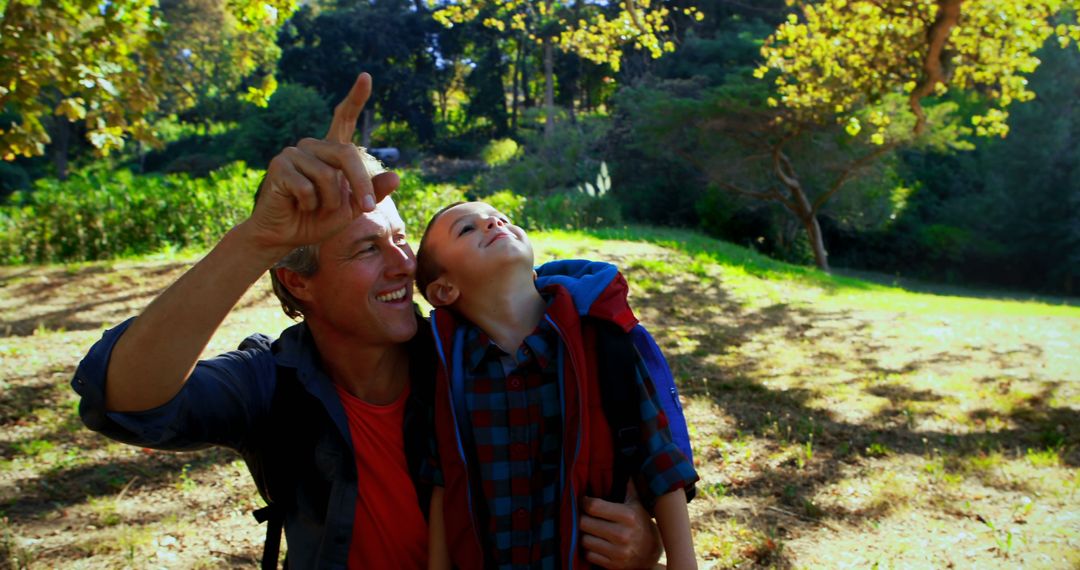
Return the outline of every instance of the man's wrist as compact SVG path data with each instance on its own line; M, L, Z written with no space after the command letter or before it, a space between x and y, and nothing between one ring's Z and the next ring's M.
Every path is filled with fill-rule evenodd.
M244 252L243 258L250 261L260 272L271 268L294 248L288 245L268 243L265 239L260 239L258 231L253 221L249 218L231 228L222 241L223 246L226 242L233 247Z

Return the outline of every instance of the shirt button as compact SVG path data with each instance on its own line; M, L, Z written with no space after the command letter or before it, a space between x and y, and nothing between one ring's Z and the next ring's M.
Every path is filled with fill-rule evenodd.
M516 390L520 390L522 385L521 379L517 377L512 377L509 381L509 385L511 389Z
M522 443L515 443L511 445L511 460L523 460L528 458L529 448L526 444Z
M524 508L518 508L513 514L514 518L519 521L528 518L528 511Z

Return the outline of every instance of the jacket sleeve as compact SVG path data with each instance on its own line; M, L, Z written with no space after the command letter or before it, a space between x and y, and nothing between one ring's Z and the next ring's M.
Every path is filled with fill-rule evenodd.
M128 320L116 327L106 331L80 363L72 381L73 389L80 395L79 413L84 424L90 429L122 442L146 447L169 450L192 450L214 445L221 445L240 450L261 417L268 412L276 381L275 364L267 342L245 343L249 348L230 352L199 362L182 389L172 400L154 409L131 413L110 412L105 409L105 390L107 369L112 350L133 319Z
M641 469L636 478L636 485L642 502L650 509L658 497L681 488L687 492L688 497L692 496L694 484L700 479L691 462L672 439L667 417L662 408L646 365L639 353L635 349L635 379L638 391L641 416L641 441L643 460Z

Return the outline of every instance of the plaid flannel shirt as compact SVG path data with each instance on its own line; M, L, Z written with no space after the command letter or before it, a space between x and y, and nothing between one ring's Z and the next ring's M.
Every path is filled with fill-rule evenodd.
M477 466L485 505L477 505L481 528L488 531L489 560L500 569L559 568L559 507L562 428L563 424L558 366L559 336L547 320L543 320L512 357L507 354L477 327L470 325L465 335L465 401L471 424L472 443L469 460ZM689 488L698 478L693 466L672 442L667 423L646 368L638 358L635 379L641 403L643 457L645 461L635 480L644 502L650 506L655 497L682 488ZM433 467L429 474L435 484L442 485L442 474L438 467L438 452L434 450Z

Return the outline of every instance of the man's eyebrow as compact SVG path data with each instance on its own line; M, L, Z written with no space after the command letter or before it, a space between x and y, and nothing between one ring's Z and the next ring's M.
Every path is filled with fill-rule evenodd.
M349 243L349 244L345 251L345 256L347 257L352 255L352 253L357 247L366 242L371 242L375 241L380 237L381 233L375 233L367 235L358 238Z

